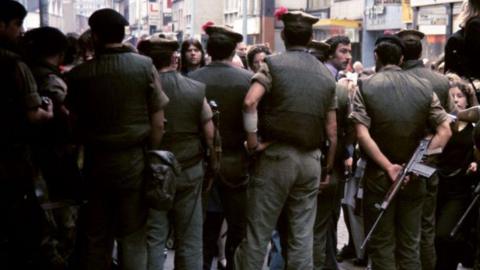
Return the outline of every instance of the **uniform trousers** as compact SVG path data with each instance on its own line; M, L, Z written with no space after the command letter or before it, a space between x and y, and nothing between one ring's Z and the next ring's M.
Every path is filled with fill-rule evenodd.
M317 210L314 231L314 245L313 252L314 268L315 270L330 269L338 269L338 267L335 256L336 246L336 240L331 239L336 237L336 230L332 230L336 225L337 221L335 213L337 205L338 193L337 195L338 182L340 179L339 170L334 169L331 178L331 183L318 195L317 202Z
M115 239L118 244L118 258L121 269L130 270L146 270L146 233L145 228L148 210L144 196L144 170L145 163L143 147L134 147L127 149L113 150L97 149L85 147L85 163L84 167L87 183L87 197L88 201L81 212L81 218L84 228L84 235L78 240L83 243L81 263L83 269L93 270L97 269L102 270L111 268L113 244Z
M372 270L384 270L388 269L411 270L416 270L421 269L420 255L419 252L421 220L424 199L426 194L426 187L425 180L418 178L413 178L397 195L391 202L371 237L367 247L367 253L371 261ZM365 195L364 204L365 230L367 233L373 225L379 213L376 205L382 202L392 182L385 172L377 168L368 168L368 164L365 176Z
M293 269L300 270L313 268L313 230L316 212L316 201L320 178L321 167L320 160L321 154L320 150L305 151L286 144L274 143L261 153L256 162L254 172L249 184L247 192L247 223L246 238L242 241L235 254L235 270L258 270L262 269L267 248L273 231L276 227L278 219L283 210L286 217L288 236L286 250L285 266L288 270Z
M182 170L181 175L175 179L177 188L175 195L174 202L171 212L173 220L169 222L167 211L161 211L150 209L147 225L148 270L159 270L163 269L165 244L167 240L170 224L174 226L175 252L174 265L177 270L202 270L202 208L201 199L203 179L204 174L202 161L193 166Z

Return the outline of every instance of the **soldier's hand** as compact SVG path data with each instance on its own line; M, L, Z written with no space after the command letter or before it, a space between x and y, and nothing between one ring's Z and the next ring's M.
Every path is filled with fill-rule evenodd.
M388 169L387 167L387 173L391 181L394 182L396 179L399 173L402 171L403 167L400 165L396 164L392 164ZM407 182L409 181L404 181Z
M348 158L344 160L345 171L349 173L352 173L353 159L352 157Z
M475 162L471 162L469 165L468 170L467 168L466 174L469 174L477 172L477 163Z

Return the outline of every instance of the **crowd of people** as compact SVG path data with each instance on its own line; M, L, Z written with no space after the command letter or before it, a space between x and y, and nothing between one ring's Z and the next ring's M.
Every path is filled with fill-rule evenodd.
M193 37L180 42L167 34L155 34L133 45L124 43L127 20L113 9L97 9L88 20L90 29L81 35L64 33L53 27L39 27L23 33L22 25L27 12L21 4L12 0L0 1L0 80L5 101L0 113L4 127L0 135L0 208L3 215L0 231L1 269L164 269L167 248L174 249L174 269L209 270L217 261L217 269L261 270L266 262L271 270L292 269L339 270L339 262L352 259L354 264L376 270L456 270L459 264L480 270L478 206L459 224L477 191L480 138L480 111L477 87L480 78L475 44L479 44L480 7L476 0L465 0L462 27L446 44L444 62L429 67L421 60L423 33L413 29L382 35L375 43L375 68L369 71L359 62L352 63L350 39L345 36L333 36L324 41L312 40L312 27L319 19L307 13L280 8L274 15L283 23L282 37L286 52L273 52L268 44L244 45L243 36L228 27L208 22L202 27L208 38L206 46ZM436 171L429 179L412 173L376 223L384 197L399 176L422 140L428 140L428 149L421 165ZM166 150L175 156L174 190L152 185L150 150ZM168 193L171 203L154 206L146 197L152 186ZM337 251L337 225L342 211L350 242ZM374 227L370 239L364 237Z

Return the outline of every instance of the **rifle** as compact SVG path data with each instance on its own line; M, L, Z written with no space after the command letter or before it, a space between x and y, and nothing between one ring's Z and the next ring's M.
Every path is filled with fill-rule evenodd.
M457 232L470 212L480 198L480 182L476 187L473 194L475 195L475 196L470 204L455 226L452 230L450 234L450 237L454 237Z
M216 159L219 163L222 155L222 148L220 132L219 133L220 125L220 113L219 108L217 104L214 100L209 101L209 103L212 110L213 115L212 119L215 127L213 143L214 149L213 147L214 153L210 153L214 155L215 155L215 161Z
M426 178L430 178L434 173L437 170L427 165L423 162L425 156L427 156L427 152L430 141L430 139L422 139L420 143L410 159L407 164L397 176L394 182L390 188L381 204L376 204L375 206L380 212L377 218L372 227L365 238L361 246L362 250L371 237L374 231L385 212L388 207L397 194L404 183L407 176L412 173L418 175L422 176Z
M219 108L217 104L214 100L208 102L213 114L212 120L214 125L213 152L211 150L208 154L210 155L209 163L207 169L205 173L205 177L208 181L206 186L203 191L207 194L210 189L214 179L216 175L219 171L221 158L222 156L221 138L219 130L220 124L220 113ZM211 164L215 162L217 164Z

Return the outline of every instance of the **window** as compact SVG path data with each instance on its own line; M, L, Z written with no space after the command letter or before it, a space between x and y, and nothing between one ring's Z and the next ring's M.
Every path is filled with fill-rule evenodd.
M307 9L310 10L316 10L328 8L331 6L331 1L329 0L308 0L307 5Z
M375 0L374 3L374 5L391 4L401 4L401 0Z

